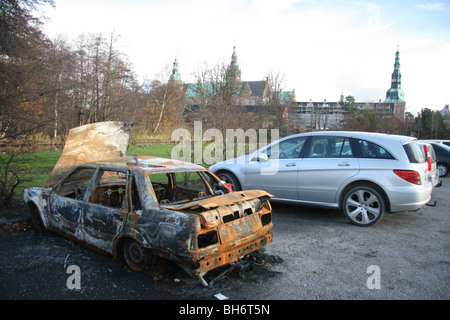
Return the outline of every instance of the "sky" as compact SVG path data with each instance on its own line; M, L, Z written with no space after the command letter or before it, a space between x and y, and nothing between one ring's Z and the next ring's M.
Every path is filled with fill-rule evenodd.
M139 79L153 79L167 67L171 68L174 59L178 58L180 74L184 82L192 82L194 70L205 63L212 66L230 60L235 45L243 81L263 80L271 70L285 75L284 89L295 91L297 101L338 101L341 94L354 96L357 102L377 102L385 99L394 67L395 53L399 49L402 75L402 87L405 92L406 110L414 114L425 108L440 110L450 103L450 0L442 0L243 0L54 0L55 8L47 6L44 13L47 19L43 29L51 39L62 36L70 42L82 34L100 33L108 39L112 33L121 37L117 49L126 55Z

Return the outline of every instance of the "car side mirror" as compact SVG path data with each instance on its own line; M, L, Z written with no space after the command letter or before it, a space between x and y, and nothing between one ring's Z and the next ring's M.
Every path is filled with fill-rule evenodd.
M256 157L256 161L262 162L266 162L269 161L269 156L268 158L267 154L263 153L261 153Z
M262 153L260 154L259 154L252 158L252 161L263 162L267 162L269 161L269 157L266 154Z

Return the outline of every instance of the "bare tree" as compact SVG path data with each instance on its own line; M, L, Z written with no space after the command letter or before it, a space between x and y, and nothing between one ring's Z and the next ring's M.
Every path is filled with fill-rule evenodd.
M244 108L239 105L238 100L242 93L242 83L239 78L237 72L227 62L223 61L211 67L205 64L195 71L194 74L196 81L188 90L187 104L198 106L198 114L201 120L205 122L205 127L212 127L220 129L224 132L228 128L238 127L245 122L242 117L244 113Z
M152 133L157 133L161 127L173 129L178 124L182 121L182 113L183 89L182 84L173 81L169 81L170 72L168 67L167 67L157 75L157 79L153 80L149 86L149 91L146 104L144 110L147 126L151 129Z
M289 108L293 98L290 93L286 92L285 89L286 77L284 73L279 70L270 70L267 74L266 78L267 84L267 98L265 104L266 113L269 118L273 120L274 124L280 131L284 133L288 133L289 124L288 123L288 116Z
M52 4L52 1L38 0L23 1L19 0L1 0L0 5L0 124L0 140L8 140L18 138L36 129L40 124L35 117L42 112L43 93L40 78L38 74L42 67L40 63L43 49L49 42L39 28L39 19L32 14L38 7L46 3Z

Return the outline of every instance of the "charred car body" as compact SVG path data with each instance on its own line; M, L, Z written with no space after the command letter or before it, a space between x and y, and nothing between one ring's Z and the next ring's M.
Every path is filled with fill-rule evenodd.
M25 189L24 199L30 208L34 224L59 233L116 257L123 256L131 270L140 271L159 256L174 261L191 274L204 282L202 276L210 270L235 262L241 257L262 247L272 241L272 220L269 199L271 195L261 190L253 190L228 193L228 186L220 184L221 180L207 169L190 163L154 157L124 157L124 144L128 145L129 131L124 123L108 122L77 128L70 134L63 153L45 187ZM118 157L86 162L90 148L95 148L95 157L100 159L112 154L114 148ZM101 152L100 145L109 152ZM110 136L115 136L116 140L112 141Z

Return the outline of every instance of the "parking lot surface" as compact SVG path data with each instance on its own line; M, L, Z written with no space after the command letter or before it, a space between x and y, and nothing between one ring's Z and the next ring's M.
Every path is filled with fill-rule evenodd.
M433 190L433 201L437 201L435 207L425 206L420 211L388 214L375 226L364 228L351 225L341 211L273 204L274 241L252 256L245 259L247 270L235 268L226 278L215 281L212 287L205 288L175 265L167 261L162 261L145 272L135 273L126 268L122 261L116 261L107 256L72 242L61 236L47 232L38 232L29 226L29 221L19 220L0 225L0 299L103 299L214 300L219 297L234 300L266 300L393 299L448 300L450 296L450 208L449 204L450 178L443 178L443 187ZM208 273L205 277L210 282L225 269ZM25 215L25 209L17 208L17 214Z

